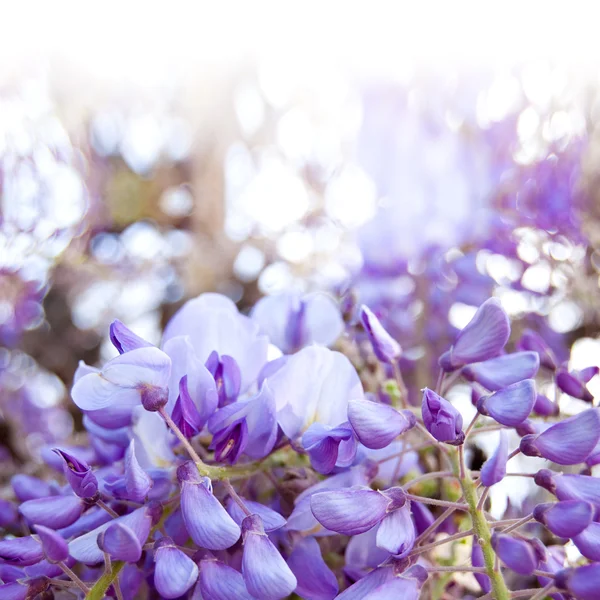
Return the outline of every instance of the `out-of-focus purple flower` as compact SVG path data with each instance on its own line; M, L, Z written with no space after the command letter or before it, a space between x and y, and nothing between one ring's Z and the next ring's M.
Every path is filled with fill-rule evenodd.
M277 427L275 399L266 381L258 394L247 400L241 401L225 406L212 415L208 422L209 431L214 435L210 448L215 450L215 456L218 461L227 460L231 465L243 454L255 459L262 458L271 452L277 438Z
M573 500L580 500L589 502L596 506L600 506L600 478L583 475L567 474L559 474L547 469L542 469L535 474L534 480L536 484L554 494L560 501Z
M595 522L591 522L583 531L572 538L573 542L583 556L593 561L600 561L600 523Z
M494 532L492 536L492 546L499 557L507 567L522 575L530 575L537 567L540 561L540 557L537 552L535 547L527 540L509 535Z
M197 588L201 594L200 598L207 600L228 600L232 599L241 600L254 600L254 597L250 595L246 587L242 574L236 570L220 561L213 559L207 559L200 562L200 573ZM197 599L197 595L193 595L193 600Z
M600 439L600 409L590 409L585 411L551 426L543 432L536 435L527 435L522 438L520 444L520 450L524 455L542 457L562 465L578 464L586 460Z
M576 568L563 570L557 573L555 579L555 584L560 590L565 590L574 596L578 600L597 600L600 587L600 563L595 563Z
M228 298L220 294L206 293L185 303L181 309L174 315L165 328L162 344L166 348L166 342L175 336L188 335L197 357L202 363L206 362L212 352L217 352L220 357L225 355L233 358L239 367L241 374L241 393L245 393L256 380L260 370L267 361L268 339L253 320L239 313L234 303Z
M347 421L348 404L350 400L363 398L364 394L358 374L346 356L339 353L320 346L311 346L301 350L288 358L284 365L266 380L275 398L278 422L284 433L292 440L302 433L314 422L335 427Z
M55 492L50 484L36 477L23 474L16 474L11 479L11 485L18 500L22 502L38 498L44 498L53 495Z
M368 336L375 354L380 361L387 363L394 363L401 355L401 349L400 345L385 329L378 319L367 306L363 305L360 309L360 318L363 326Z
M573 397L590 403L593 402L594 398L585 385L599 372L599 367L591 367L578 371L568 371L565 367L561 367L557 372L556 377L556 385L565 393Z
M295 590L297 583L296 578L276 548L265 534L261 519L258 515L250 515L244 519L242 524L244 547L242 562L242 574L248 590L252 596L266 600L277 600L286 596Z
M485 565L483 551L477 541L476 537L473 537L471 556L471 562L473 567L481 567ZM484 593L488 593L492 590L490 579L488 575L481 573L474 573L475 577L481 588Z
M303 296L292 292L263 297L257 302L251 313L251 317L269 337L271 342L286 354L290 354L304 347L315 343L326 346L332 345L343 332L344 326L340 311L333 299L322 293L311 293Z
M109 361L100 372L87 374L77 380L72 389L72 397L76 405L83 410L90 411L102 410L110 414L113 406L119 411L125 409L132 410L141 404L148 410L154 411L164 406L168 400L167 388L171 369L171 361L167 354L155 347L146 347L129 351Z
M363 399L349 401L348 408L348 418L360 442L368 448L375 449L384 448L398 436L414 426L417 420L411 411L397 411L391 406Z
M219 550L229 548L240 538L240 528L231 517L213 494L211 481L206 477L200 477L194 463L186 463L179 467L177 472L181 487L181 509L185 525L194 542L200 546L212 550Z
M48 561L53 563L65 561L69 555L68 547L67 543L61 535L55 531L46 527L39 525L35 526L35 532L39 537L43 550L45 556Z
M381 564L390 557L390 552L380 548L376 545L377 533L377 529L373 528L363 533L352 536L346 548L345 555L345 572L354 575L363 576L371 569L376 567ZM417 503L412 502L412 508Z
M0 527L6 528L17 522L18 518L18 511L17 507L14 503L4 499L0 499Z
M219 354L214 350L209 356L205 364L207 370L211 373L216 385L218 397L218 406L223 407L236 401L240 393L241 387L241 371L233 357L226 355L219 356Z
M462 430L463 422L462 414L449 402L428 388L423 389L422 410L423 421L426 428L438 441L448 443L454 445L461 445L464 441L465 436Z
M537 393L535 403L532 411L537 414L543 416L554 416L559 415L560 409L557 403L552 401L544 395Z
M533 351L538 353L540 361L540 365L548 369L553 371L556 369L557 365L556 359L552 350L543 338L536 332L530 329L525 329L516 345L517 349L521 351Z
M579 534L591 523L594 513L593 506L588 502L576 500L569 500L555 503L546 503L537 505L533 512L533 517L539 522L546 526L554 535L564 538L571 538Z
M44 557L43 549L40 543L31 536L17 538L0 540L0 559L7 564L15 566L27 566L35 564L41 561Z
M463 376L470 381L475 381L490 390L495 391L505 388L520 381L533 378L536 374L539 368L539 355L535 352L519 352L515 353L503 355L484 362L472 364L464 368L462 372Z
M200 432L204 425L202 417L192 399L189 393L187 383L187 374L179 381L179 394L172 413L172 418L175 424L186 438L191 438Z
M154 584L161 597L168 599L178 598L187 592L195 583L198 578L199 571L197 564L183 552L177 548L170 538L164 537L155 543L154 552L155 569L154 574Z
M506 473L506 467L508 456L508 436L506 430L501 430L498 445L492 456L485 462L481 469L480 479L484 486L489 487L501 481L504 477Z
M322 558L321 550L316 540L310 536L302 539L296 543L287 561L289 567L297 580L296 594L308 600L332 600L337 594L339 589L336 577Z
M104 531L99 534L98 539L98 545L101 550L109 555L114 560L118 560L126 562L136 562L141 558L142 550L142 546L136 534L131 528L126 525L117 522L112 524Z
M201 422L205 423L209 416L216 410L219 401L215 380L212 374L202 361L198 358L192 345L189 336L178 336L169 339L164 345L163 350L171 360L171 371L168 383L168 391L169 399L165 409L168 413L172 412L180 392L180 381L186 376L186 389L200 416Z
M136 334L123 324L120 320L116 319L111 324L109 328L109 336L112 343L119 353L120 354L140 348L153 346L151 344Z
M98 483L96 478L89 465L84 461L78 459L70 453L57 448L53 451L64 460L63 471L66 478L74 493L81 498L94 498L98 493Z
M481 305L469 323L459 333L452 348L440 358L440 366L446 371L451 371L469 364L485 361L497 356L503 349L510 335L510 322L498 299L491 298Z
M68 496L52 496L45 498L40 498L26 501L20 505L19 511L25 518L29 524L41 525L54 529L58 529L69 526L77 520L81 515L86 507L84 499L73 495Z
M498 422L509 427L514 427L519 425L525 421L532 411L536 398L536 389L535 382L529 378L525 380L515 383L488 396L483 396L478 400L477 408L480 413L485 415L490 416Z

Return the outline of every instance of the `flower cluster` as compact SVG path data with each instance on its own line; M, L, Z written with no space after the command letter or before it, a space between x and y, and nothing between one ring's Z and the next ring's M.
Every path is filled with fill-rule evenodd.
M48 593L98 600L106 596L120 600L157 597L163 598L277 600L294 594L308 600L347 600L434 597L441 589L463 585L497 600L523 596L593 600L600 585L600 480L589 473L600 457L600 414L586 385L598 370L571 371L559 362L544 337L527 330L510 350L511 324L499 301L487 299L439 359L438 383L420 391L419 405L411 401L401 370L402 348L367 306L350 311L345 322L336 301L323 293L274 295L260 300L248 317L240 313L233 302L219 294L205 294L186 303L167 324L159 349L116 320L110 327L110 340L119 354L99 369L81 363L70 395L82 413L89 444L46 448L42 457L56 476L43 478L21 473L11 479L15 500L0 500L0 514L6 534L0 541L0 599L27 600ZM540 488L540 501L522 514L498 521L486 511L489 489L508 476L526 477ZM478 434L499 429L499 445L478 470L466 453ZM447 394L458 379L471 388L476 415L468 425ZM562 415L560 403L537 392L540 383L547 381L588 407L570 416ZM518 453L540 462L536 473L510 472L508 464ZM350 359L364 351L379 362L375 373L364 373ZM583 559L567 562L564 540L569 538ZM458 572L475 576L467 586L451 577ZM561 473L559 465L580 466ZM439 547L452 549L442 560Z

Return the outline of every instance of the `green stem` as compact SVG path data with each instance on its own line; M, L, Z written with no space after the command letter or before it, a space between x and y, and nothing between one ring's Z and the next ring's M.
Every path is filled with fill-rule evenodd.
M492 595L495 600L509 600L511 596L500 571L494 569L495 561L495 553L491 545L491 535L489 527L485 517L482 511L478 510L478 499L475 485L468 470L464 469L465 476L459 479L472 521L473 531L482 549L486 574L489 576L492 589ZM459 462L459 452L453 448L452 455L454 471L458 477L461 470Z
M112 565L111 571L101 576L86 596L86 600L102 600L105 596L108 589L118 576L125 565L125 562L121 561L115 561Z

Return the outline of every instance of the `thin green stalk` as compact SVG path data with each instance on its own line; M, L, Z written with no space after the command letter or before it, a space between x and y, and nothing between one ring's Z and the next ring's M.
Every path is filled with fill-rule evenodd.
M103 600L109 587L111 586L125 565L125 562L121 561L115 561L112 565L111 571L102 575L91 589L86 596L86 600Z
M500 571L494 568L495 558L495 553L491 545L491 535L489 526L482 511L478 510L478 499L475 485L468 470L463 468L465 474L464 477L459 479L472 521L473 530L483 553L485 569L486 573L489 577L492 588L492 595L495 600L509 600L511 596L502 575ZM452 453L453 465L455 474L459 476L461 469L459 462L459 454L457 450L453 448Z

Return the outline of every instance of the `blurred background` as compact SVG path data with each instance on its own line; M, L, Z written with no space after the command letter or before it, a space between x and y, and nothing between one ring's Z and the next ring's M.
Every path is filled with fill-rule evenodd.
M339 300L350 321L357 301L372 305L403 345L406 380L415 389L432 384L437 358L485 298L496 294L514 320L515 340L524 327L537 329L574 369L600 363L598 276L600 272L600 58L592 3L488 2L424 3L412 8L391 2L116 3L5 3L0 44L0 468L6 477L52 443L77 437L81 422L66 398L79 360L95 365L115 355L107 337L109 323L117 317L148 340L158 344L163 324L185 300L206 291L221 291L247 311L261 295L290 290L326 289Z

